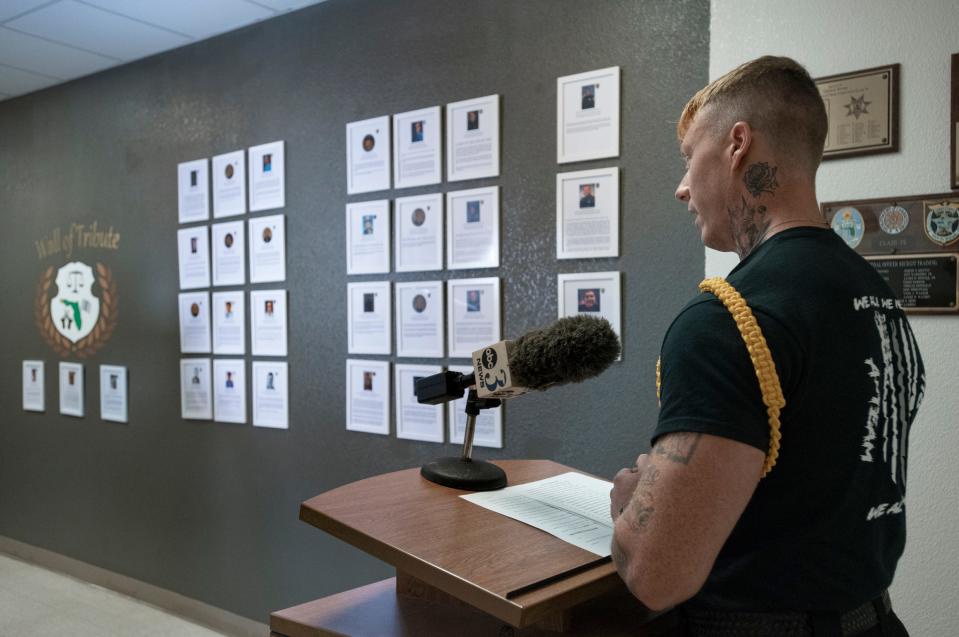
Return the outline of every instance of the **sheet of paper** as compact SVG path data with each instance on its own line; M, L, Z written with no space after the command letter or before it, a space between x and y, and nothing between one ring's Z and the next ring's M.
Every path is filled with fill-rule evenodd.
M213 320L213 354L245 354L245 328L246 318L245 299L243 290L220 292L213 293L211 309Z
M397 438L442 443L444 439L444 412L443 405L420 404L416 398L414 388L415 382L420 378L440 373L443 369L439 366L410 365L396 364L395 372Z
M244 150L241 150L213 157L212 162L213 180L213 218L220 218L243 214L246 212L246 187L245 154Z
M211 349L210 332L210 313L209 292L200 292L180 293L178 298L179 306L180 347L181 353L210 353Z
M396 333L397 355L401 357L422 357L439 358L444 355L444 321L443 282L439 281L411 282L395 283L396 305Z
M286 362L253 361L253 426L283 429L289 429L288 380L288 367Z
M215 359L213 363L214 403L214 420L218 422L239 423L246 423L246 396L245 363L244 359Z
M45 411L45 402L44 373L45 365L44 361L38 360L24 360L22 365L23 377L23 410L41 412Z
M613 483L573 472L569 472L545 480L509 487L496 491L481 492L459 496L470 502L533 526L578 547L603 557L609 556L613 532L613 524L609 512L609 494Z
M287 356L287 299L286 290L285 289L250 291L251 334L252 352L253 356Z
M619 257L619 167L610 168L557 174L557 259Z
M347 430L387 435L389 434L390 411L390 394L391 384L389 362L354 359L346 359L346 398Z
M246 271L245 228L242 220L212 225L213 273L213 286L228 286L245 284Z
M283 141L278 141L249 148L249 187L250 211L254 212L285 207L285 145Z
M390 272L390 200L378 200L374 201L346 204L347 251L347 275L385 273Z
M473 442L474 446L497 448L503 448L503 406L496 408L482 410L476 420ZM449 442L457 444L463 444L467 417L465 411L467 396L448 403L449 415ZM451 366L447 368L454 372L473 374L473 368L468 366Z
M393 115L394 187L401 188L437 184L441 182L441 154L443 139L441 132L441 111L439 106Z
M128 422L128 391L127 370L126 366L100 365L100 411L102 420L124 423Z
M611 67L604 69L557 78L557 163L563 163L619 156L620 98L620 67Z
M446 108L447 138L447 181L455 181L499 176L500 166L499 94L484 97L448 104Z
M384 116L346 124L347 150L347 194L355 194L390 189L391 152L390 116Z
M180 360L181 372L181 417L185 419L212 420L211 373L211 363L209 358L190 358Z
M487 346L500 340L501 323L500 318L500 281L498 277L469 279L452 279L447 282L448 328L448 355L452 358L471 358L473 351Z
M250 268L250 283L257 283L284 281L286 272L285 241L285 218L283 214L249 219L249 232L250 250L249 254Z
M185 223L208 220L209 216L209 190L208 159L203 159L178 164L178 193L179 223Z
M443 195L437 193L396 199L395 205L395 247L397 272L443 270Z
M60 414L79 417L84 417L84 377L83 364L75 363L59 362L59 371Z
M180 289L189 289L210 287L209 231L209 227L204 225L178 230L178 240L179 274Z
M500 266L499 207L499 186L447 193L446 209L447 223L447 264L449 269L495 268Z
M392 354L392 335L391 331L392 311L391 285L389 281L376 281L378 282L348 283L348 354Z

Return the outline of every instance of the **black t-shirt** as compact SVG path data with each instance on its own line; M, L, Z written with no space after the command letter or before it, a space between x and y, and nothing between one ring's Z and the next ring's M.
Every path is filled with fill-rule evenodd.
M776 364L786 402L781 415L781 447L777 464L759 486L721 551L703 589L688 603L726 610L849 610L878 595L890 584L905 543L905 496L908 434L924 391L924 367L912 332L890 289L873 268L829 229L795 228L773 236L742 261L726 279L740 292L758 320ZM701 294L684 308L665 335L661 356L661 411L654 438L670 432L700 432L730 438L767 451L770 431L754 368L731 314L712 294Z

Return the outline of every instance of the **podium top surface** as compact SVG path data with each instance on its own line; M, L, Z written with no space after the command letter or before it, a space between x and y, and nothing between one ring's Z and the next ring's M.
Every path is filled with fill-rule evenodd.
M528 625L546 614L623 587L610 561L565 542L545 532L457 497L468 492L437 485L424 479L417 468L380 475L345 485L309 499L301 505L299 518L429 584L517 626ZM495 462L505 470L512 486L576 470L548 460L506 460Z

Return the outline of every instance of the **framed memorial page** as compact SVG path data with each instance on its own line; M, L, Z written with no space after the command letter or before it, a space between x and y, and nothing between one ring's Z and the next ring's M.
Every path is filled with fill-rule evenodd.
M289 383L287 362L256 361L252 362L253 413L253 426L279 429L289 429Z
M211 420L213 416L212 409L211 380L211 360L207 358L189 358L180 360L181 408L181 418L185 420Z
M495 268L500 266L500 231L499 186L450 192L446 196L446 242L447 266L449 270L462 269Z
M584 315L607 319L622 343L621 272L590 272L588 273L558 274L558 318L571 316Z
M209 160L205 158L178 164L178 217L180 223L185 223L208 220L209 216Z
M396 199L395 203L394 226L396 272L425 271L443 270L443 195L439 193L430 194Z
M501 328L500 295L500 280L497 276L486 278L456 279L447 280L448 354L449 358L472 358L472 353L500 340Z
M383 116L346 124L347 166L347 194L355 194L390 189L391 151L390 116Z
M60 414L78 417L84 417L85 413L84 400L84 364L77 363L59 362L59 371Z
M557 259L619 257L619 167L601 169L558 174L556 183L557 229Z
M127 368L124 366L100 365L100 412L102 420L124 423L128 422Z
M178 230L178 256L180 289L189 289L210 287L209 226L203 225Z
M618 66L557 78L557 163L565 163L613 157L619 156L620 131L620 67Z
M213 218L220 218L243 214L246 212L246 158L245 151L240 150L233 152L216 156L212 158L213 176Z
M815 82L824 101L828 120L828 130L823 153L823 160L899 151L899 84L900 64L892 64L885 66L816 78Z
M41 412L45 411L45 396L44 377L45 363L41 360L24 360L22 364L23 381L22 388L22 407L24 411L32 411Z
M443 404L433 405L419 403L415 395L415 384L417 380L440 373L443 369L437 365L414 365L396 364L395 369L395 396L396 406L397 438L440 443L444 442L444 408Z
M285 145L284 141L278 141L249 148L249 212L254 212L285 207Z
M385 273L390 272L390 201L384 200L351 203L346 205L346 233L347 275Z
M445 334L444 329L444 287L442 281L416 281L395 283L396 335L397 355L401 357L422 357L439 358L444 355Z
M499 94L448 104L446 108L446 135L447 181L457 181L500 176L500 128L499 121L500 103Z
M441 128L441 110L439 106L394 115L393 120L394 187L398 189L440 183L442 170L441 161L443 138Z
M247 420L246 395L245 360L241 359L214 359L213 364L213 404L214 421L220 422L245 424Z
M388 435L390 428L390 392L391 388L390 365L389 361L379 361L355 359L346 359L346 408L346 430Z
M392 353L392 302L390 281L376 281L374 282L349 283L347 292L348 332L348 354L381 354L388 355Z

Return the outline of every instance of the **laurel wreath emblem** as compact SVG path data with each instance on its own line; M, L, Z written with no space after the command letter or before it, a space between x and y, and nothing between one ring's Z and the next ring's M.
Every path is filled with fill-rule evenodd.
M55 278L55 268L51 265L42 275L38 286L35 304L35 323L42 337L61 357L71 357L84 358L95 353L108 341L116 327L118 320L118 304L119 298L116 282L109 268L101 263L96 263L96 282L101 292L100 314L96 325L90 334L74 344L55 329L50 316L50 290Z

